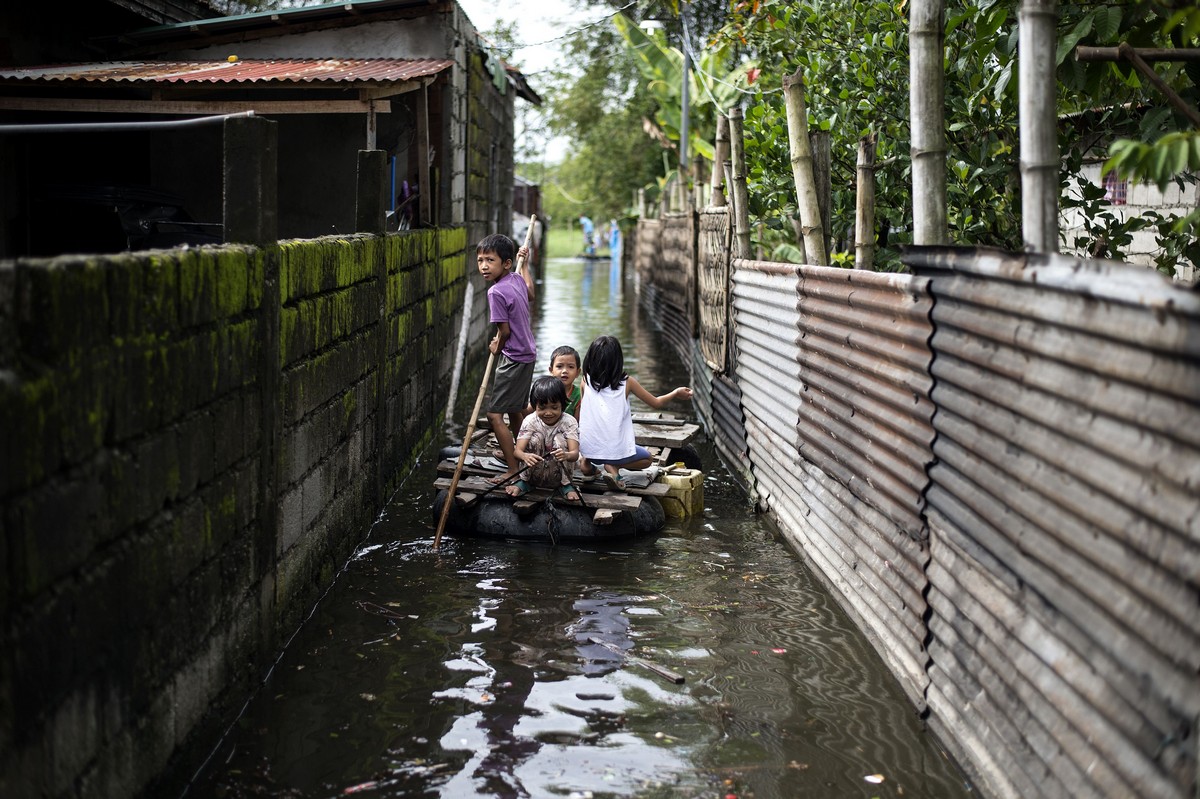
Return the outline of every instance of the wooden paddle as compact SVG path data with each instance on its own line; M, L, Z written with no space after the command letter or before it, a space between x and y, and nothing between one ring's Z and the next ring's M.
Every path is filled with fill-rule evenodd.
M432 548L437 551L461 476L467 454L485 396L496 355L489 349L489 356L475 404L463 440L463 444L436 530ZM529 247L537 216L531 216L524 244L525 248ZM519 276L525 267L525 257L518 256L515 269Z

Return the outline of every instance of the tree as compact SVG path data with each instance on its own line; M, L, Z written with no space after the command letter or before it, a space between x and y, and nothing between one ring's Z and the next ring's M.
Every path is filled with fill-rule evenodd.
M765 226L768 248L790 238L793 209L782 130L781 77L800 68L809 87L809 125L831 131L833 152L833 231L845 249L853 216L853 156L858 138L873 132L878 138L881 169L877 174L879 256L885 268L900 268L895 245L907 241L910 209L907 74L907 24L902 5L874 0L750 0L738 3L720 35L743 45L774 70L757 83L746 114L747 153L750 164L752 211ZM1021 249L1017 161L1016 54L1018 0L984 0L948 14L945 33L947 122L949 223L953 241ZM1113 44L1125 40L1137 45L1178 46L1195 41L1194 4L1176 0L1177 11L1161 3L1116 0L1059 5L1059 116L1091 114L1089 128L1067 123L1060 127L1060 149L1064 157L1063 184L1076 186L1074 202L1093 226L1069 245L1117 258L1133 229L1154 220L1121 220L1105 210L1102 190L1083 184L1080 169L1095 148L1123 131L1136 130L1146 142L1179 127L1162 98L1154 96L1126 64L1084 64L1069 57L1077 44ZM1195 101L1195 76L1178 66L1167 71L1167 79ZM1157 164L1179 164L1183 147L1178 138L1167 142L1170 154L1152 156Z

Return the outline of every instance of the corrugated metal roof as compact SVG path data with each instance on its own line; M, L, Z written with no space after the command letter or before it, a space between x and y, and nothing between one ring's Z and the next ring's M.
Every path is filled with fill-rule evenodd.
M297 83L400 82L436 74L452 66L454 62L446 59L247 59L234 61L139 61L74 64L0 70L0 80L42 83L141 83L158 84L211 83L231 84L250 83Z

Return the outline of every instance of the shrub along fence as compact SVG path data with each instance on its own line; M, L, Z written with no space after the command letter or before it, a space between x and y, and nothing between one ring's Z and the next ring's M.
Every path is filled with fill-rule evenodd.
M210 711L241 695L290 634L369 527L393 488L436 429L451 368L467 277L463 228L288 242L261 248L231 247L0 264L0 418L5 454L0 460L0 618L0 795L135 795L149 784Z
M1148 270L1105 262L956 248L915 248L905 257L914 274L892 274L736 260L712 252L722 237L701 233L687 269L697 274L699 330L679 352L692 366L698 406L719 449L874 644L910 698L985 793L994 796L1193 796L1197 787L1197 724L1200 719L1200 613L1200 297ZM678 268L680 253L656 261L671 226L718 229L708 208L693 222L670 217L639 223L637 262L644 295L661 315L689 307L689 300L673 294L690 281L664 272ZM667 332L686 323L666 318Z

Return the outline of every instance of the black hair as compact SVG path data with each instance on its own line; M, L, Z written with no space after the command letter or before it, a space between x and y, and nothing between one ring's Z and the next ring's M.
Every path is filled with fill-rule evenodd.
M488 235L479 242L476 247L477 254L484 253L494 253L500 258L502 263L513 260L516 253L516 246L510 237L497 233Z
M596 338L589 347L585 356L583 367L584 378L593 389L609 388L616 390L627 377L625 372L621 345L614 336L603 335Z
M529 398L530 405L534 408L556 402L564 409L568 402L566 391L561 380L551 375L545 375L535 379L532 385Z
M549 368L552 368L556 359L561 356L570 355L575 358L577 368L581 367L581 359L577 350L572 347L564 345L557 348L552 352Z

